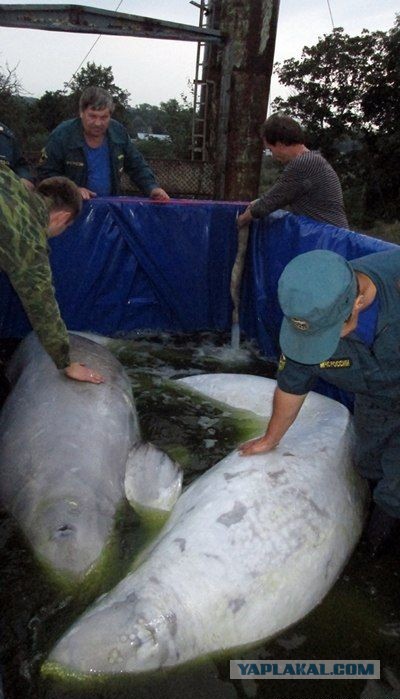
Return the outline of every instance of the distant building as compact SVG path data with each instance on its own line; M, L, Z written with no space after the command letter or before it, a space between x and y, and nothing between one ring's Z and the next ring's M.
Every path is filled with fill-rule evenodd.
M151 139L153 139L161 141L171 142L171 138L169 134L160 134L145 132L138 132L137 135L137 140L143 141L147 141Z

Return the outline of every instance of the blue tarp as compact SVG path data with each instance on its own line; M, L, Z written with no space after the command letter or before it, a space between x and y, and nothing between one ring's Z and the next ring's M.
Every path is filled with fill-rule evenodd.
M79 219L61 236L50 241L52 266L56 293L63 317L69 330L85 330L113 336L144 329L170 331L229 330L231 326L230 276L237 249L236 215L247 206L242 203L220 202L176 201L167 204L129 198L102 198L87 202ZM276 294L277 282L284 267L294 256L315 248L332 249L350 259L391 247L389 243L283 212L278 212L252 224L242 289L241 326L247 337L255 339L263 353L269 357L279 355L278 338L281 316ZM0 337L23 337L30 327L21 305L4 274L0 274Z

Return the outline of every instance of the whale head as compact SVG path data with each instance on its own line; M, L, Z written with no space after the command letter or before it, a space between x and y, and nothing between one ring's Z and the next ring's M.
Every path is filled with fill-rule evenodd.
M56 645L43 668L44 674L53 666L61 667L64 674L83 675L111 675L129 673L139 673L179 663L179 652L176 646L178 627L178 620L172 606L156 609L157 603L153 598L151 606L147 597L137 597L134 591L125 598L107 605L107 595L102 603L86 613L72 628Z
M108 530L112 521L100 511L94 496L89 492L80 491L79 497L66 495L46 501L34 512L30 525L31 529L30 536L34 548L43 564L62 576L66 576L72 580L78 582L82 580L103 552L106 539L112 533Z

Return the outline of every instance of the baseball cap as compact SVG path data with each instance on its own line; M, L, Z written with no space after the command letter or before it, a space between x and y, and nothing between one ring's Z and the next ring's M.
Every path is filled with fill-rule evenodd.
M317 364L329 358L336 350L344 322L351 313L357 293L357 282L354 270L346 259L333 251L325 250L315 250L297 256L286 266L278 282L278 297L284 316L280 333L280 343L283 354L297 362L305 364Z

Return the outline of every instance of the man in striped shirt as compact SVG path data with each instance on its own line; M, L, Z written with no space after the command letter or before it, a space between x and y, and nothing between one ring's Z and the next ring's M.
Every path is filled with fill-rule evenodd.
M275 183L267 192L252 202L238 219L238 227L246 226L254 219L263 217L278 209L289 207L293 214L304 216L342 228L349 228L344 208L343 195L339 179L331 165L316 151L310 151L305 145L305 135L299 124L287 115L274 114L267 119L263 127L263 139L265 147L271 151L273 159L285 165L284 170Z

